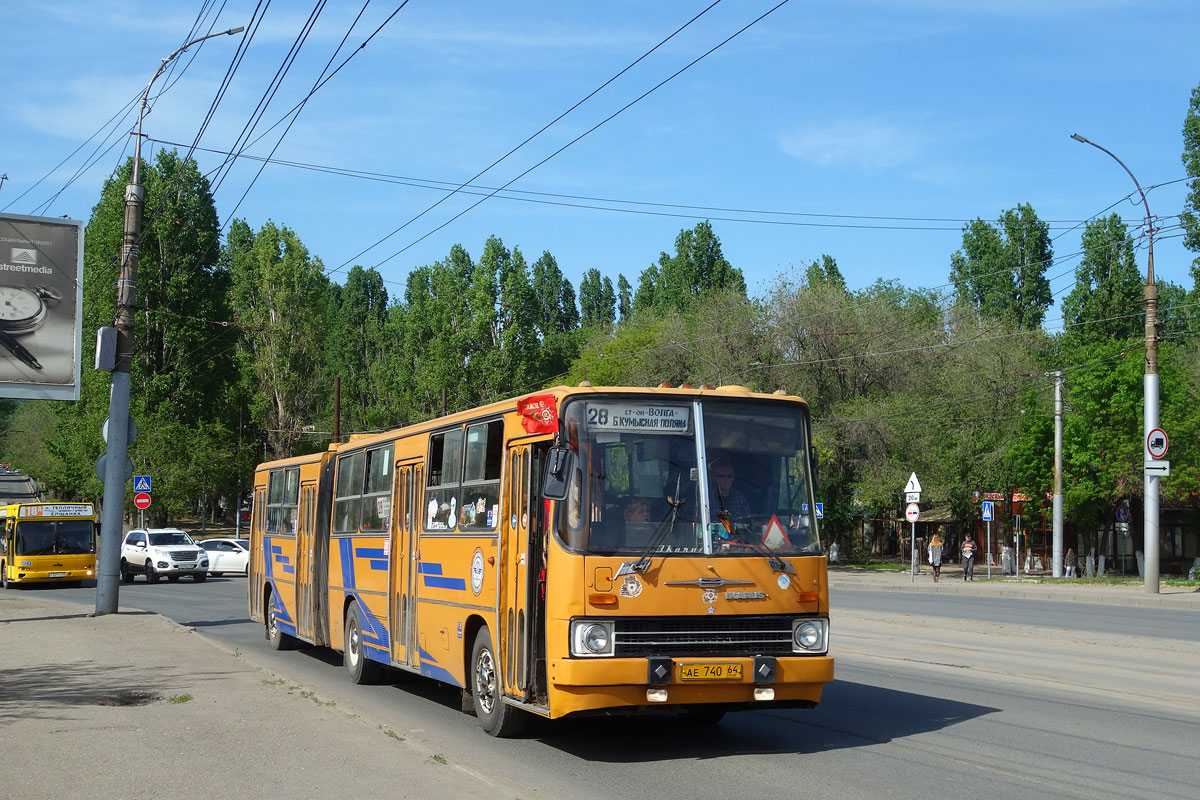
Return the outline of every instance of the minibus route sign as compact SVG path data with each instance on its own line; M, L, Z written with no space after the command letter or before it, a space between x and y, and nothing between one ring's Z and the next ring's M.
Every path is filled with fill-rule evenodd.
M691 432L690 406L627 402L594 403L589 401L586 407L587 423L590 430L680 433L686 434Z

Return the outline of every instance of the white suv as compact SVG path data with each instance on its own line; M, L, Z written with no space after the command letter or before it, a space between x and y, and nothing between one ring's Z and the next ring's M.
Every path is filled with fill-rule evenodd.
M209 564L208 553L196 544L186 532L176 528L134 529L127 533L121 548L120 574L123 582L132 582L136 574L144 574L149 583L156 583L161 575L174 583L182 575L190 575L197 583L206 581Z

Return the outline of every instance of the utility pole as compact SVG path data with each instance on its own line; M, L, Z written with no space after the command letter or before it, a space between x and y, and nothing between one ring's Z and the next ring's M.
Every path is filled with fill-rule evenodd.
M1053 373L1055 378L1055 424L1054 445L1055 449L1054 466L1053 514L1052 575L1056 578L1061 578L1063 573L1063 509L1062 476L1063 424L1063 402L1062 398L1063 374L1060 370Z
M1093 146L1109 155L1125 170L1134 183L1144 207L1148 246L1148 259L1147 278L1144 290L1145 318L1145 356L1143 434L1139 450L1143 451L1143 459L1150 434L1159 426L1159 383L1157 349L1157 314L1158 294L1154 276L1154 221L1150 213L1145 193L1136 178L1126 165L1112 152L1076 133L1071 135L1071 139ZM1144 483L1144 588L1147 593L1158 594L1160 589L1159 570L1159 475L1143 469Z
M129 477L127 471L133 316L144 191L140 181L142 126L152 85L171 61L194 44L216 36L233 35L244 31L243 26L193 39L164 58L144 90L139 110L130 182L126 187L120 275L118 279L115 321L116 335L115 361L112 365L108 430L106 444L103 507L97 573L96 616L118 612L119 564L124 515L125 484Z

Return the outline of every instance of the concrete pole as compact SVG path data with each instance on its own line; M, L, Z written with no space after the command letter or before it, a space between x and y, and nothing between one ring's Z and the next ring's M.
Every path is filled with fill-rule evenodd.
M1052 530L1053 530L1052 555L1052 576L1060 579L1063 574L1064 541L1063 526L1062 465L1063 437L1063 402L1062 398L1063 376L1062 371L1055 371L1055 426L1054 443L1055 451Z
M125 484L128 479L128 429L132 347L133 315L144 190L140 181L142 126L152 85L171 61L190 46L206 39L241 32L244 28L238 27L194 39L176 50L163 60L147 85L140 104L130 182L126 187L120 275L118 279L115 324L117 331L116 362L111 375L110 401L100 542L97 569L96 616L118 612L119 562L123 528Z
M1109 155L1125 170L1134 183L1144 206L1148 245L1148 264L1146 284L1144 290L1145 316L1145 356L1143 433L1140 448L1144 459L1149 458L1146 450L1150 432L1159 426L1159 384L1157 350L1157 309L1158 295L1154 274L1154 226L1145 193L1130 169L1112 152L1078 134L1072 134L1071 139L1093 146ZM1160 589L1159 568L1159 477L1144 470L1144 588L1147 593L1158 594Z

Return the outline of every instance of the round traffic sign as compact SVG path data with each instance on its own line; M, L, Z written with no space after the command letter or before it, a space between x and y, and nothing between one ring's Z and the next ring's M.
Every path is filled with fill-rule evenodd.
M1168 439L1164 430L1160 428L1155 428L1148 433L1146 441L1146 451L1151 458L1160 459L1166 454L1168 447Z
M906 519L913 524L919 520L920 510L918 503L909 503L906 508L906 513L905 511Z
M137 508L143 510L147 508L151 505L151 495L147 493L137 493L134 497L134 503Z

